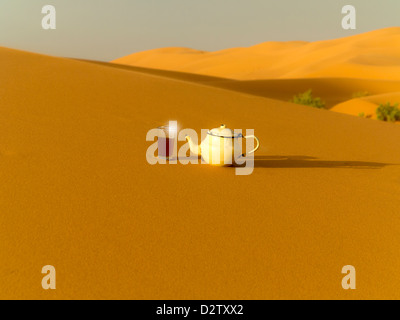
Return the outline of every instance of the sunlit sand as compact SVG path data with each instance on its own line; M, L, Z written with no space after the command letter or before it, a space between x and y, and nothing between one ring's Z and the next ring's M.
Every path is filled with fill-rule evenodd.
M314 42L268 42L246 48L236 48L213 52L206 52L183 48L165 48L136 53L114 60L115 63L125 64L151 68L173 70L243 80L294 78L305 78L338 77L371 79L400 80L400 27L391 27L345 38Z
M0 298L107 299L189 299L400 298L399 258L400 126L287 102L293 94L312 88L336 111L357 114L365 109L357 104L373 108L382 101L397 101L400 67L395 65L377 67L375 57L366 57L369 78L358 76L359 63L353 63L346 80L335 80L338 62L343 68L355 58L354 48L370 43L381 53L396 58L400 47L388 49L399 37L398 27L353 37L355 42L344 39L309 44L300 42L266 44L247 49L228 50L220 54L171 50L164 51L165 59L159 57L162 51L131 61L145 67L164 68L171 54L177 60L173 70L196 72L206 75L193 75L103 63L55 58L0 47ZM145 138L149 129L165 124L176 119L180 128L211 129L224 123L231 128L254 129L261 142L252 176L237 177L233 168L220 168L203 165L149 165L144 154L150 144ZM44 291L41 287L41 268L49 263L57 268L57 291ZM342 267L349 264L356 266L359 287L352 292L341 288ZM266 53L249 68L244 62L235 67L225 56L243 60L248 51ZM296 53L280 65L274 65L274 59L285 50ZM317 58L308 56L315 46L320 62L306 68L306 63ZM372 95L353 100L352 92L368 90ZM254 79L258 81L235 82L227 78ZM271 66L255 69L270 58ZM185 67L177 67L180 61L187 63ZM319 83L316 75L327 78ZM340 110L340 103L349 104Z
M389 102L400 103L398 97L400 93L400 27L391 27L345 38L308 43L300 41L284 42L267 42L247 48L228 49L216 52L206 52L183 48L163 48L137 53L112 61L119 64L183 72L237 80L218 81L215 85L266 97L288 101L294 94L311 89L327 103L327 108L339 112L355 115L362 113L370 115L370 119L376 119L376 109L380 104ZM352 95L357 92L368 92L370 96L378 95L375 100L373 97L354 101Z

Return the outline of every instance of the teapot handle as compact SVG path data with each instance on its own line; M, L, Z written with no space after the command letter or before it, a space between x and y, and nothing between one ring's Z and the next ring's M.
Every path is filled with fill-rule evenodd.
M255 136L253 135L249 135L247 136L243 136L244 139L248 139L252 138L256 140L256 147L251 151L246 154L247 153L245 153L241 156L246 157L247 155L247 154L251 154L255 152L259 149L260 145L259 139Z

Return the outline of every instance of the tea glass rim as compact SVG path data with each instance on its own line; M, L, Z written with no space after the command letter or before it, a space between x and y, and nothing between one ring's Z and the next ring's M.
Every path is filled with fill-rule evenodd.
M156 128L156 129L165 131L166 137L167 138L175 138L176 131L174 126L167 125L163 125ZM173 130L170 129L173 128Z

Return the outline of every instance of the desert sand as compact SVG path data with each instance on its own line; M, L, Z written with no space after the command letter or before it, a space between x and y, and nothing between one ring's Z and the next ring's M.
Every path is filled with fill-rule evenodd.
M268 42L249 47L227 49L214 52L199 51L186 48L164 48L136 53L115 60L116 63L151 68L186 72L240 80L278 79L317 78L325 77L332 78L343 77L348 78L400 80L400 27L392 27L343 38L337 39L313 42L294 41L290 42Z
M399 216L400 168L400 126L293 104L231 87L224 79L159 71L51 57L2 48L0 52L0 259L0 298L67 299L305 299L400 298L400 220ZM204 165L149 165L144 154L151 143L145 140L147 130L177 119L180 128L210 129L224 123L231 128L253 129L262 142L256 156L254 173L249 176L236 176L233 168L221 168ZM46 291L41 288L41 268L49 263L57 269L57 290ZM357 273L357 290L346 291L341 288L342 267L349 264L355 266ZM375 94L388 93L383 85ZM297 42L288 46L304 46Z
M268 42L246 48L236 48L213 52L198 51L185 48L164 48L141 52L117 59L113 63L130 66L152 68L154 72L161 72L165 75L174 76L180 72L188 72L194 75L210 76L208 83L220 87L285 101L289 101L295 94L312 89L314 95L322 98L327 108L333 111L354 115L365 114L371 119L376 119L376 110L379 104L389 102L393 104L400 103L400 27L393 27L339 39L314 42L293 41L289 42ZM353 95L360 92L368 93L368 97L354 99Z
M380 104L384 104L389 103L392 105L398 105L400 108L400 90L399 92L395 92L383 94L373 95L361 98L349 100L342 103L337 104L331 109L332 111L344 113L352 115L356 115L365 114L363 115L372 119L377 119L376 110ZM395 123L400 123L398 121Z

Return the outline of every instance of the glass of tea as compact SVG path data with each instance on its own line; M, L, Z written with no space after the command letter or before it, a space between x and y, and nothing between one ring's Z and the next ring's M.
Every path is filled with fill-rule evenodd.
M158 133L158 157L162 159L172 160L173 156L174 148L174 143L176 132L176 128L172 126L166 125L167 126L162 126L157 128L159 132Z

